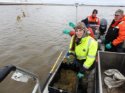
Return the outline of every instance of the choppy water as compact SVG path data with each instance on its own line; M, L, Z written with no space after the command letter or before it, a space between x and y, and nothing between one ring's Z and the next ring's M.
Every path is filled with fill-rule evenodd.
M13 64L24 68L38 75L42 85L45 80L52 66L56 60L62 50L66 50L68 46L70 39L70 37L62 34L62 30L66 28L71 29L68 25L68 22L76 22L76 8L73 6L55 6L35 5L1 5L0 8L0 60L0 67L10 64ZM85 6L82 6L78 7L77 21L79 21L91 14L91 11L95 8L99 10L99 12L98 16L101 18L105 18L108 20L109 24L113 17L114 11L117 9L121 8L125 10L124 7L109 7ZM8 78L3 81L0 85L0 93L30 93L32 89L34 82L29 82L29 84L21 83L11 80L9 76Z

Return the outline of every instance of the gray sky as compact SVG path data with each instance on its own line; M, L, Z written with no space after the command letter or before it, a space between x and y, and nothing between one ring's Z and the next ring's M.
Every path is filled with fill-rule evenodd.
M125 5L125 0L0 0L0 2L25 2L26 1L36 3L55 3L68 4L73 4L77 2L80 3L89 4L93 4L100 5L98 4L105 5Z

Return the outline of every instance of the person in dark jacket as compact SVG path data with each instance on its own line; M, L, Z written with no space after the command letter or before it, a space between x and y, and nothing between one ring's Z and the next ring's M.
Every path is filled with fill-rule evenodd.
M105 51L116 52L124 52L123 43L124 45L125 35L125 20L124 11L120 9L118 9L117 11L116 9L115 15L113 16L115 16L110 26L109 27L105 37Z

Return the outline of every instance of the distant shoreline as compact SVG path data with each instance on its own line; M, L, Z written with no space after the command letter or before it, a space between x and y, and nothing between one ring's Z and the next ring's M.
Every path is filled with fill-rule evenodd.
M47 3L20 3L6 2L0 2L0 5L45 5L58 6L75 6L75 4L61 4ZM78 5L81 6L95 6L108 7L125 7L125 5L94 5L82 4Z

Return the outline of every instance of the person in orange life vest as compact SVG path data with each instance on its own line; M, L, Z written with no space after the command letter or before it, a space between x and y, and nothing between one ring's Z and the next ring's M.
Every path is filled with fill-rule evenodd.
M125 48L124 50L123 45L125 38L125 18L124 11L120 9L118 9L117 11L116 9L115 15L113 16L115 16L110 26L109 27L105 37L105 51L116 52L125 52Z
M93 14L89 16L81 21L82 23L83 21L88 29L89 27L92 28L92 29L95 35L96 32L94 31L98 30L100 24L100 20L97 16L98 12L98 10L94 9L92 13Z

